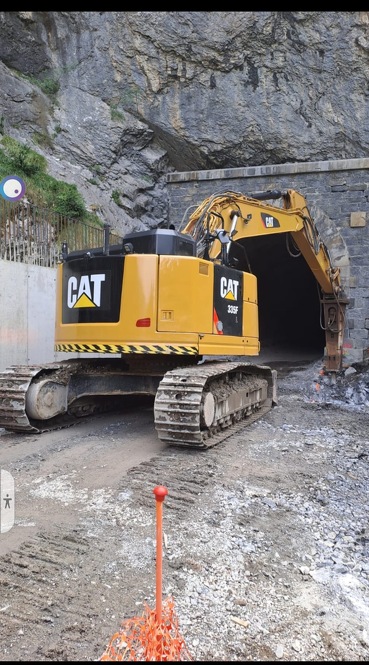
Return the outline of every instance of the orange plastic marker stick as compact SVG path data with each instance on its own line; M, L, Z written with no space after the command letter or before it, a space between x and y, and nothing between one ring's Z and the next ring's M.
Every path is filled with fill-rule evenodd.
M167 488L163 486L156 486L153 491L156 499L156 620L158 624L161 622L162 610L162 545L163 539L162 522L163 502L168 492Z

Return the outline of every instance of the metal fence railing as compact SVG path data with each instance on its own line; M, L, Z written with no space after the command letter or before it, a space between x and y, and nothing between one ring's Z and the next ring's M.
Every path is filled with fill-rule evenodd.
M31 264L40 266L55 267L58 262L63 242L67 242L69 251L88 248L104 246L104 228L71 219L49 210L41 208L22 200L15 202L0 198L0 259ZM117 234L109 231L109 244L117 244L122 240Z

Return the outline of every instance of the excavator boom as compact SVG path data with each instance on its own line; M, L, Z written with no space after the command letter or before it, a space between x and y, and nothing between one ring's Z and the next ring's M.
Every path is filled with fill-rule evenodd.
M245 239L257 236L269 236L275 234L288 234L304 258L321 289L321 300L324 314L326 341L324 368L327 372L339 371L342 367L345 312L348 301L341 283L340 269L334 266L328 251L311 216L304 196L292 188L285 191L271 190L246 196L238 192L229 191L209 197L203 201L192 214L182 230L196 239L201 254L214 261L220 258L223 263L231 265L231 247L233 242L239 243ZM264 203L268 200L281 200L281 206Z

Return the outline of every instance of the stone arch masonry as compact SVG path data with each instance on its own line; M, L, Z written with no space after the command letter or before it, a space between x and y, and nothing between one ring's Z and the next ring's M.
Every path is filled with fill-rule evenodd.
M310 212L329 251L334 264L340 267L344 289L349 299L347 311L344 347L345 365L369 360L369 343L368 339L369 323L369 158L354 159L336 160L211 170L203 171L175 172L167 175L169 219L178 228L188 207L196 205L211 195L229 190L237 191L247 195L269 189L294 189L302 193L306 198Z

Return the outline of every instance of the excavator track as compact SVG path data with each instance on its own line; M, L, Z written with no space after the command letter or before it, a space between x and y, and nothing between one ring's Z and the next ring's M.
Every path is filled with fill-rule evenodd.
M14 431L23 432L32 432L39 431L39 428L31 424L26 412L26 398L27 392L32 381L45 367L39 366L18 365L12 366L0 373L0 427ZM56 371L60 369L60 365L56 364L52 366Z
M127 373L125 361L85 361L72 360L44 365L13 366L0 373L0 426L10 431L29 433L38 433L69 427L85 416L106 410L106 406L97 399L98 395L108 394L111 406L115 395L138 392L155 395L154 410L155 427L159 438L169 443L181 446L206 449L218 443L265 414L276 402L276 372L266 366L235 362L206 361L196 365L169 370L160 376L149 376ZM92 386L98 387L95 395Z
M65 410L51 418L41 420L30 417L27 411L27 401L30 389L37 381L46 379L54 384L63 386L78 369L77 361L64 361L60 363L49 363L45 365L12 365L0 373L0 427L13 432L35 433L46 432L71 426L80 420L78 414L83 415L76 408L74 412ZM88 408L84 406L79 408L88 412Z
M160 439L177 446L201 449L206 449L217 444L264 415L277 403L276 386L276 371L266 366L235 362L219 362L215 361L189 368L181 368L167 372L160 383L155 397L154 410L155 428Z
M154 395L158 384L163 374L148 376L138 373L134 375L128 371L125 360L100 359L90 360L71 359L57 363L35 366L12 366L0 373L0 427L9 431L29 433L40 433L69 427L87 416L108 411L118 406L120 397L134 393Z

